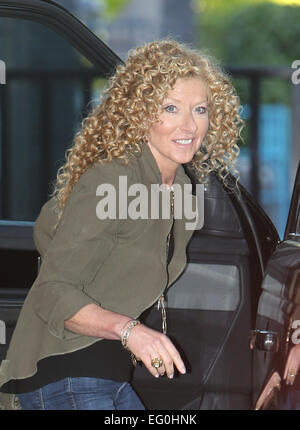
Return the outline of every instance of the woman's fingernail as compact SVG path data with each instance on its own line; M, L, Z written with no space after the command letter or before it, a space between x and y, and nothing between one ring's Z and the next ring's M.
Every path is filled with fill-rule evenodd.
M182 369L181 367L181 373L184 374L186 373L186 370L184 366Z
M171 375L170 373L169 378L172 379L174 375L172 373Z
M157 377L155 378L159 378L159 374L157 374L153 376Z

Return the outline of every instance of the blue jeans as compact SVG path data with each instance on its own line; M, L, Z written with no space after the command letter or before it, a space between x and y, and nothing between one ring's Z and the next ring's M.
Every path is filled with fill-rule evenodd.
M280 409L281 410L300 410L300 390L298 389L294 389L292 386L291 388L286 391L288 392L284 395L286 396L281 396Z
M68 377L47 385L34 391L16 395L19 399L22 409L29 410L145 410L144 406L134 391L129 383L122 383L104 379L85 377Z

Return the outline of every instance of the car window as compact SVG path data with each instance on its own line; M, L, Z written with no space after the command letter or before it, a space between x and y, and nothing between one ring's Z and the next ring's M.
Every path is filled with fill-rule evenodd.
M293 192L292 194L289 212L284 236L284 240L291 239L299 240L300 230L300 162L299 162L294 184Z
M0 36L1 44L0 59L5 63L6 73L6 83L0 86L0 185L0 219L16 221L34 221L38 215L42 204L47 200L52 189L49 184L55 179L57 170L64 161L65 151L70 146L84 116L106 86L106 77L96 74L92 64L55 31L38 22L23 19L1 16L0 21Z

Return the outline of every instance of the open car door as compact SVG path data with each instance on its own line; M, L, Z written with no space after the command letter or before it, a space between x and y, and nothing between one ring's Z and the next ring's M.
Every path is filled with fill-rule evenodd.
M205 188L204 197L204 228L195 232L188 247L188 264L184 273L168 290L166 303L167 325L167 334L181 353L187 369L187 375L175 375L171 381L166 376L156 379L142 366L137 365L133 375L132 383L148 409L234 410L239 409L248 410L252 408L252 353L249 347L249 330L254 327L257 303L266 262L274 250L279 238L274 226L262 210L241 186L236 187L235 179L231 177L227 187L213 174ZM154 306L141 317L146 324L155 329L161 330L162 312Z
M300 340L293 336L293 330L299 328L300 321L300 162L295 181L284 239L278 246L269 260L262 285L262 291L259 301L256 322L256 328L251 334L250 344L254 352L253 368L254 388L254 407L260 409L277 409L280 388L283 396L288 388L283 380L284 370L289 351L294 344Z

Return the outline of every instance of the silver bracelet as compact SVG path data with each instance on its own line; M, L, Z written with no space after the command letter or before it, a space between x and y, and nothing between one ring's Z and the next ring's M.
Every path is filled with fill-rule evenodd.
M128 339L132 329L137 325L141 323L140 322L139 320L131 320L126 329L122 332L121 337L121 342L123 347L127 350L129 350L129 348L127 346Z

